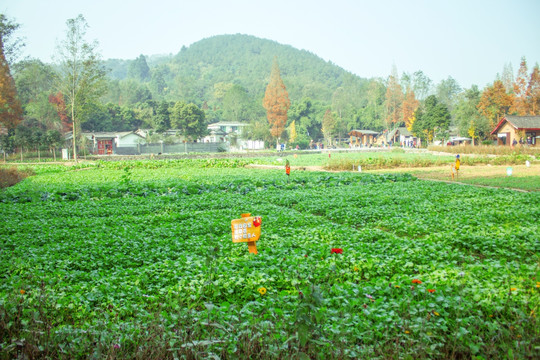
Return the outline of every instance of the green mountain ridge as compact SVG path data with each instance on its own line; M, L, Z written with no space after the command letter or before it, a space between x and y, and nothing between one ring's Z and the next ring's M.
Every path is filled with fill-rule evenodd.
M262 98L269 78L273 58L277 57L282 77L292 101L297 101L305 97L329 103L335 90L347 83L354 83L358 87L364 87L368 80L359 77L330 62L324 60L309 51L299 49L270 40L258 38L250 35L235 34L233 35L218 35L203 39L181 49L176 55L152 56L145 57L152 76L159 75L167 85L167 93L163 95L164 99L173 101L181 99L201 104L206 101L212 101L215 83L227 83L241 85L252 98ZM108 76L117 80L129 79L129 67L135 60L108 59L104 65L111 70Z

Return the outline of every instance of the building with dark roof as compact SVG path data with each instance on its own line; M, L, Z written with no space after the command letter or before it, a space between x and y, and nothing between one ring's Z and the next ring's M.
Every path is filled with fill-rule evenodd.
M490 134L497 136L497 143L500 145L505 145L522 144L532 146L538 146L538 142L540 134L540 116L504 116Z

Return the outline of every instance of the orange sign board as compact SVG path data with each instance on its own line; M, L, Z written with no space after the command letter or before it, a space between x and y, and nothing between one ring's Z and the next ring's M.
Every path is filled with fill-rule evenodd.
M232 237L232 241L236 243L239 242L253 242L259 240L261 233L261 217L247 216L240 219L235 219L231 221Z

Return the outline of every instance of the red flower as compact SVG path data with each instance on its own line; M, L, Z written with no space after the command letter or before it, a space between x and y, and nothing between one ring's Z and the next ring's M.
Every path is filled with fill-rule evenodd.
M257 227L261 226L262 220L263 219L259 216L255 217L254 217L253 221L253 225L256 227Z
M342 254L343 254L343 249L339 248L332 248L331 251L331 253Z
M306 259L308 256L306 253L305 255Z
M437 290L434 289L427 289L428 292L433 293Z
M423 282L417 279L413 279L412 282L413 283L417 284L421 284Z

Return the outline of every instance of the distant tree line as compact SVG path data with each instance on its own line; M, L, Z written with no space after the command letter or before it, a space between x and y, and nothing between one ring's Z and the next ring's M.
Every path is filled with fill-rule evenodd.
M540 115L540 77L538 64L529 72L526 59L522 59L515 78L511 65L507 64L491 85L481 89L474 85L464 90L451 76L435 85L422 71L399 74L394 66L387 78L362 79L310 53L247 35L232 35L216 36L183 48L175 55L146 57L142 55L133 60L112 60L100 61L94 52L92 74L96 76L95 83L79 95L71 94L56 81L64 69L61 62L47 64L35 59L16 59L16 55L24 43L13 35L20 25L0 14L1 65L0 70L0 123L3 130L0 140L0 148L8 152L18 149L48 150L63 146L63 135L68 132L132 131L141 128L152 130L153 139L162 138L167 130L176 129L187 139L195 140L205 135L208 123L227 121L250 123L246 137L266 141L269 146L278 139L305 147L311 142L345 137L351 129L363 129L381 132L404 126L426 142L447 138L450 128L455 127L460 135L471 137L477 142L490 138L490 132L504 114ZM274 74L272 62L275 57L279 63L279 72L289 100L284 121L277 126L268 120L268 104L264 97Z

